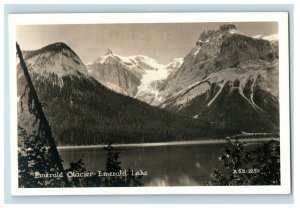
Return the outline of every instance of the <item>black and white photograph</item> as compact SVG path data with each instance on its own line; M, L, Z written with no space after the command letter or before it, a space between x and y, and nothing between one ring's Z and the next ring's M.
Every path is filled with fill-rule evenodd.
M270 18L262 19L263 15L248 13L248 20L232 13L230 18L224 14L217 14L218 18L195 18L191 21L177 21L180 17L173 13L174 21L148 21L149 16L137 16L138 21L114 21L114 14L109 14L112 20L83 22L53 20L36 24L23 23L14 25L15 40L11 41L12 51L15 97L12 102L15 107L15 134L14 159L15 189L24 193L34 189L36 194L43 189L49 190L57 188L68 190L80 188L93 188L95 194L102 189L114 194L114 188L127 188L121 190L143 190L147 195L147 188L169 188L172 193L172 188L203 188L202 191L221 187L224 194L228 193L225 187L246 188L266 187L280 192L282 185L286 193L290 185L289 152L289 86L288 43L286 27L287 19L283 13L270 15L283 17L286 22ZM115 16L127 19L126 13ZM152 14L156 18L165 14Z

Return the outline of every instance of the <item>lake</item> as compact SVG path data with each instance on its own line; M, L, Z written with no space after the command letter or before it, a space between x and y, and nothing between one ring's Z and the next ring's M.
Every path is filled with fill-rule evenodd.
M146 186L185 186L206 185L208 181L212 169L218 165L218 157L220 156L222 148L225 144L187 144L183 145L174 145L152 146L147 146L115 147L114 150L120 152L121 165L123 170L131 169L147 171L148 175L142 177L142 183ZM60 154L64 162L64 167L69 169L69 163L83 159L85 169L91 171L96 171L103 170L105 166L106 155L107 153L104 149L99 147L100 148L91 148L59 149Z
M187 186L206 185L208 181L213 168L219 167L220 165L218 158L221 155L225 142L220 140L218 141L187 142L140 144L119 145L114 146L114 150L120 152L120 158L122 169L127 170L130 168L139 171L137 170L147 171L148 175L142 177L142 183L146 186ZM69 163L83 159L85 169L89 171L97 171L104 170L106 157L107 152L101 147L82 147L78 146L74 147L59 148L60 155L64 161L64 167L69 169ZM250 139L252 142L262 140L260 139Z

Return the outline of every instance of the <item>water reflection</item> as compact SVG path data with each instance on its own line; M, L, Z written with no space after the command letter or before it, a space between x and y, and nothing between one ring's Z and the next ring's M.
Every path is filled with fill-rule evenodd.
M114 150L119 151L122 163L121 165L123 169L133 168L137 171L141 170L148 172L148 175L143 177L142 181L145 186L185 186L206 185L207 183L212 169L218 166L218 158L224 144L194 144L192 145L161 146L145 147L119 147ZM64 161L65 168L68 168L68 163L82 159L85 164L85 168L90 171L96 171L104 169L106 153L102 148L93 148L89 149L71 149L59 150Z

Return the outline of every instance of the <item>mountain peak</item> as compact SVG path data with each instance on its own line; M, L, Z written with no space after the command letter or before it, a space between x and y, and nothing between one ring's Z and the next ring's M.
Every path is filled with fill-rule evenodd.
M25 55L26 62L30 69L31 73L35 73L44 77L55 76L56 81L61 87L63 84L62 77L67 75L78 76L83 76L87 75L87 71L85 66L75 52L66 44L61 42L57 42L46 46L40 49L32 51L27 52Z
M237 29L235 25L228 23L230 24L226 24L220 25L220 26L218 30L206 30L201 33L196 45L201 45L205 42L209 42L211 38L215 37L213 36L218 36L223 34L232 34L237 33Z
M238 30L237 29L235 25L233 24L229 24L231 23L227 24L224 24L219 27L219 30L223 32L230 32Z
M61 42L57 42L43 47L42 48L37 50L27 51L26 56L25 54L25 59L27 59L31 58L36 55L43 53L49 52L53 52L57 53L62 51L64 49L69 51L75 54L75 52L65 43Z
M113 55L114 54L112 50L109 48L108 48L105 54L106 56L109 55Z
M65 43L61 42L58 42L51 44L44 47L40 49L40 52L48 51L59 52L64 49L66 49L72 51L74 53L72 49Z

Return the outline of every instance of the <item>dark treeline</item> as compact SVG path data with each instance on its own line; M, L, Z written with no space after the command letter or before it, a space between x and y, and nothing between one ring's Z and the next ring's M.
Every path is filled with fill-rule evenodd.
M93 79L89 79L72 76L63 77L63 86L61 87L45 80L35 79L34 83L40 98L45 105L44 110L51 126L53 133L58 145L79 145L104 144L110 141L117 143L148 142L179 140L188 140L206 136L208 125L198 120L182 116L154 107L137 100L114 92L104 87Z
M105 144L109 141L116 143L158 142L212 138L224 138L224 136L229 136L242 133L241 131L254 132L274 132L273 120L279 120L278 115L271 113L273 117L266 120L266 116L258 116L251 106L245 104L245 100L233 92L230 98L225 94L218 97L222 100L217 101L208 109L203 112L198 112L202 109L205 109L206 102L202 102L206 97L198 97L182 110L178 109L173 112L151 106L136 99L116 93L108 89L92 78L88 78L82 75L78 72L78 76L67 75L69 76L59 77L53 73L48 76L41 76L32 72L31 75L39 98L43 104L43 108L48 120L57 145L82 145ZM24 76L18 80L18 94L22 96L24 89ZM19 116L19 125L27 129L26 118ZM192 119L196 112L200 115L198 119ZM51 46L51 51L56 51L55 46Z
M33 75L34 84L40 98L45 105L43 107L52 129L52 131L58 145L82 145L105 144L109 141L116 143L157 142L167 141L190 140L202 138L225 138L223 137L241 133L234 128L223 127L222 125L213 126L216 124L200 119L193 119L184 115L179 114L155 107L149 105L133 98L116 93L108 89L100 84L92 78L88 79L84 77L70 76L62 77L63 86L55 85L52 81L56 79L56 83L60 82L55 75L48 80L41 80Z

